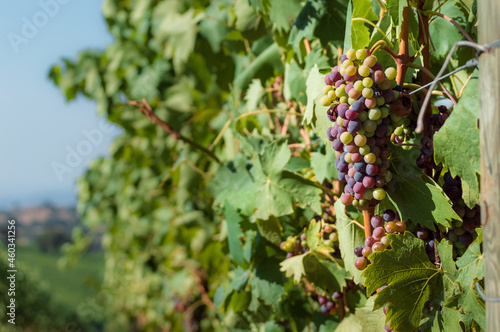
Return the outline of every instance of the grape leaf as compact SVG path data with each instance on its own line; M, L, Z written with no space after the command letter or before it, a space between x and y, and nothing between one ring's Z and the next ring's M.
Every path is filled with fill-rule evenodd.
M332 257L327 258L315 252L310 252L305 254L303 260L304 269L307 280L313 283L314 285L330 292L335 291L340 291L346 283L346 278L349 278L350 276L343 267L341 260L330 258Z
M333 1L329 0L309 0L302 9L296 20L294 25L291 30L288 42L293 48L295 52L300 55L301 43L304 38L312 41L315 37L320 39L322 45L325 46L329 43L336 45L341 44L343 40L345 27L345 22L346 2L337 0Z
M456 42L462 40L463 36L457 28L451 23L441 17L437 17L429 23L429 34L433 48L433 55L437 58L444 58ZM448 16L456 20L456 22L467 22L467 18L464 14L454 2L445 2L441 8L442 12Z
M363 283L365 278L360 275L363 273L354 266L356 257L354 254L354 250L356 247L363 246L365 238L364 235L364 230L358 225L363 223L361 213L358 217L358 220L354 220L346 214L345 207L340 200L337 200L334 207L335 209L337 220L336 224L339 237L339 246L343 261L344 259L345 268L350 274L354 276L354 281L357 283ZM358 224L354 223L358 221Z
M327 108L321 105L320 98L323 94L324 80L324 75L320 73L317 65L315 65L310 72L306 83L307 105L304 117L304 122L311 125L316 134L321 138L325 145L329 145L330 143L326 135L326 129L332 125L326 114Z
M435 311L434 316L433 316L422 324L420 330L425 331L437 332L448 331L462 331L462 328L460 324L462 318L458 310L451 309L451 308L444 307L444 308Z
M263 87L262 86L260 79L253 79L247 90L244 98L246 102L246 107L245 107L247 111L252 111L256 110L258 106L259 106L263 96L265 95L265 91Z
M470 245L465 253L457 260L458 274L457 281L463 289L463 292L456 294L453 298L448 301L450 306L457 306L463 315L464 322L468 327L474 319L484 330L485 326L485 305L480 295L476 293L475 286L475 279L480 280L484 278L484 256L481 249L482 237L482 229L478 228L476 231L478 235L474 242Z
M287 278L293 277L294 283L299 283L302 276L305 272L303 261L305 254L294 256L293 257L286 259L280 263L280 271L284 272Z
M387 10L390 14L393 22L395 26L399 25L399 17L403 18L402 17L403 8L408 5L406 0L387 0L386 4L386 8Z
M450 228L452 220L460 220L460 217L454 211L450 200L444 193L441 187L436 184L433 179L425 175L416 167L414 162L419 153L419 149L411 149L408 151L398 151L401 149L391 148L392 157L391 158L393 178L388 184L387 192L391 201L397 208L403 220L411 219L412 222L419 224L435 231L434 223L440 224Z
M299 0L268 0L269 5L268 9L269 13L270 21L275 23L276 27L279 32L288 32L290 29L290 20L297 17L300 12L302 8Z
M258 263L249 283L251 287L252 299L250 305L250 310L257 310L259 303L258 299L263 300L267 305L278 304L284 294L285 296L285 290L283 284L283 276L277 268L278 264L278 261L274 259L268 259Z
M254 211L256 204L256 188L250 173L248 170L249 164L243 156L239 155L232 161L228 163L226 167L219 168L214 180L210 185L210 189L215 196L214 205L218 205L222 206L226 200L236 209L240 211L243 215L250 216ZM233 194L236 192L240 194L237 195Z
M356 21L352 20L351 25L351 34L350 38L351 40L352 48L357 49L364 48L368 46L370 39L370 31L363 21ZM352 19L358 18L362 18L371 21L378 21L378 18L371 8L371 0L352 0Z
M326 179L330 181L337 178L338 171L335 166L335 156L333 150L330 146L326 146L318 151L312 153L311 160L311 165L315 173L317 181L321 183Z
M243 264L244 262L242 244L240 240L243 236L243 233L240 227L240 223L243 219L231 205L231 204L226 201L224 205L224 214L226 219L227 229L228 235L227 233L230 255L232 260L237 263Z
M462 179L463 195L464 202L471 208L478 203L480 194L478 177L480 174L480 155L479 130L477 126L479 115L478 86L478 74L477 69L474 75L465 89L463 94L450 116L434 138L435 162L440 163L441 162L448 167L452 176L458 176Z
M283 168L290 158L291 154L287 142L280 144L274 142L264 148L263 154L254 155L252 172L255 180L255 187L257 191L256 204L256 210L253 217L258 219L267 220L271 215L280 216L289 214L294 211L293 206L296 204L304 209L307 206L318 213L321 211L321 189L317 188L314 183L298 174L287 170Z
M313 248L317 247L320 243L320 239L321 223L313 219L310 223L306 232L306 239L307 245L309 248Z
M344 318L337 327L338 331L361 332L364 332L358 317L354 315L351 314Z
M386 317L382 309L373 310L375 297L370 297L365 303L363 307L356 308L355 315L358 319L363 331L368 331L372 332L385 331L385 323Z
M369 257L372 262L363 272L367 294L373 294L379 287L387 286L376 294L374 309L378 309L391 302L387 312L387 319L391 321L391 328L401 332L417 330L422 318L422 311L426 303L431 300L440 299L443 295L443 270L438 268L430 262L425 251L425 244L422 240L418 239L408 231L403 235L389 235L391 242L391 249L380 252L374 253Z
M266 239L270 242L278 246L280 244L282 236L282 227L278 218L273 216L272 216L267 220L262 220L258 219L256 223L260 234Z

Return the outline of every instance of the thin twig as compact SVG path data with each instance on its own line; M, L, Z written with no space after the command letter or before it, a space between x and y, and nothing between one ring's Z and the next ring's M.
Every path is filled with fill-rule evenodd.
M465 30L454 20L452 18L441 13L430 10L428 10L423 13L426 15L431 14L440 17L453 24L466 38L467 39L472 42L475 42Z
M423 66L411 63L407 65L409 66L407 67L418 69L422 71L424 73L430 78L434 80L436 78L435 77L428 69ZM440 87L450 100L456 105L457 103L456 99L453 96L445 86L440 82L438 82L438 83Z
M204 152L215 161L222 166L222 163L216 155L211 151L197 143L175 131L170 125L159 118L153 111L151 107L143 97L142 102L133 101L129 101L128 104L137 108L147 117L155 124L159 126L173 137L175 141L181 140L191 146Z
M304 44L306 51L307 54L311 53L311 47L308 39L306 38L304 38Z

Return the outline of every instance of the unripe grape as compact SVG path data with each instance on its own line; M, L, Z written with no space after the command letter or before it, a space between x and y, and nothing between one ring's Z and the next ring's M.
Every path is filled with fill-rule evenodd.
M344 144L349 144L353 139L352 134L351 134L348 132L343 132L340 137L340 141Z
M381 188L378 188L374 190L373 195L374 198L379 201L383 200L386 196L386 194L385 190Z
M323 88L323 91L326 95L329 91L333 90L333 87L329 85L325 85Z
M321 96L320 102L323 106L328 107L332 102L331 98L330 98L326 95L322 97Z
M374 109L370 109L368 113L369 115L369 119L372 120L379 120L381 117L381 113L380 109L376 108L372 108Z
M385 70L385 74L389 80L394 80L396 78L397 74L397 72L395 68L393 67L389 67Z
M366 145L359 147L359 153L363 156L365 156L370 153L371 148L367 145Z
M370 67L368 67L368 66L364 64L359 67L358 72L362 77L366 77L370 75Z
M374 153L371 152L369 153L364 156L364 160L367 164L371 164L375 163L377 157L376 157Z
M342 66L347 69L347 67L351 66L352 64L353 66L353 62L348 59L346 60L342 63Z
M355 262L355 267L359 270L364 270L366 267L368 262L366 258L364 257L358 257Z
M364 87L368 87L369 88L373 86L373 82L372 78L368 77L365 77L362 82Z
M376 99L372 97L370 98L366 98L365 103L366 107L369 107L367 108L372 109L376 107L377 105Z
M388 246L389 246L391 241L390 240L387 236L384 236L380 241L383 245L387 247Z
M373 230L373 232L372 237L377 241L379 241L382 237L386 235L386 232L384 228L382 227L378 227Z
M352 61L356 60L356 52L357 54L356 50L352 49L350 49L344 54L348 57L346 58Z
M356 74L357 70L355 66L351 65L347 67L346 70L345 74L350 75L348 76L352 76Z
M356 57L357 59L362 61L367 57L367 53L366 50L362 49L360 49L356 51Z
M372 67L376 64L377 60L376 56L372 55L371 55L364 59L363 63L369 67L371 68Z
M362 255L367 258L372 252L373 252L371 247L364 247L362 251Z
M360 92L362 91L364 87L363 82L364 81L358 80L353 84L354 89L355 89Z
M373 89L369 88L364 88L362 91L362 93L363 97L368 98L374 97L373 96L374 92Z
M333 99L337 96L336 95L334 90L331 90L327 92L327 96L331 99Z
M397 225L393 222L388 222L385 226L385 228L386 232L390 234L394 234L397 230Z
M380 252L386 249L385 245L384 244L380 242L377 242L373 244L372 248L373 252Z
M354 143L359 147L366 145L367 139L365 135L361 135L359 134L354 137Z

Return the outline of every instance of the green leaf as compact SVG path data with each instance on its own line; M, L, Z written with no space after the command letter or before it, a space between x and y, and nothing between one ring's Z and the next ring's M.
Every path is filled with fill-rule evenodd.
M388 184L387 192L391 201L398 209L403 220L409 219L413 222L419 224L432 230L436 230L434 224L439 224L450 228L452 220L460 220L459 216L454 211L450 200L444 193L441 187L436 184L432 178L422 174L420 169L415 166L415 161L419 151L418 149L411 149L408 151L399 151L400 149L393 148L391 158L393 178Z
M257 310L259 303L257 299L261 299L265 303L269 305L277 304L286 293L282 282L283 276L277 268L278 261L274 260L267 260L258 264L250 281L252 300L250 306L250 310Z
M460 322L463 320L458 310L455 310L450 308L444 307L445 308L436 311L435 317L422 326L422 330L430 330L431 332L454 331L463 331Z
M259 232L262 236L270 242L278 246L280 245L282 237L282 228L278 218L273 216L266 220L262 220L258 219L257 224Z
M351 34L353 13L353 6L352 1L348 1L348 3L346 15L346 23L344 39L344 45L343 50L348 50L352 48L351 38Z
M386 8L387 10L390 14L393 22L396 26L400 24L399 20L400 16L402 19L402 14L403 8L408 5L407 4L406 0L387 0L386 4Z
M314 218L310 223L308 228L306 232L306 241L309 248L314 248L318 246L319 246L320 242L321 221L316 221Z
M294 256L293 257L286 259L280 263L280 271L284 272L287 278L293 277L294 282L297 284L299 283L302 276L305 272L303 261L305 254Z
M239 31L246 31L251 30L256 28L258 21L259 17L250 6L248 0L236 0L234 6L234 12L236 19L235 28Z
M468 248L464 255L457 260L456 264L459 269L458 274L457 281L463 289L462 293L457 294L456 304L463 315L464 322L468 327L472 322L472 320L476 321L484 330L486 324L485 313L485 303L475 289L476 280L480 280L484 278L484 256L481 249L482 237L482 229L479 228L475 231L479 234L472 244Z
M243 233L240 227L240 223L243 219L231 205L231 204L226 201L224 205L224 215L225 215L228 232L228 240L230 255L232 260L237 263L244 264L242 244L239 238L243 238Z
M354 315L349 315L343 319L337 327L336 331L338 330L340 332L344 331L355 332L364 332L363 328L358 317Z
M307 105L304 117L304 122L311 125L316 134L321 138L325 145L331 145L326 135L327 128L331 126L331 122L328 118L326 113L328 109L320 104L320 98L323 94L324 80L324 75L320 73L318 66L315 65L310 72L306 83Z
M248 164L242 155L238 156L225 167L219 168L214 180L210 185L210 189L215 197L214 204L221 206L227 201L236 209L240 211L243 215L250 216L254 211L256 204L256 189L251 175L247 168ZM237 195L233 194L236 192L240 194Z
M300 12L302 7L299 0L269 0L269 15L270 21L274 23L279 33L280 32L288 32L290 29L290 22L292 18L296 18Z
M386 317L382 309L373 310L374 306L374 297L370 297L365 303L363 307L356 308L355 315L357 317L362 329L361 331L380 332L385 332L385 323Z
M263 153L254 156L252 172L254 176L257 193L256 202L256 210L253 217L257 219L267 220L271 216L280 216L290 214L294 211L293 206L296 204L302 208L309 207L318 213L321 211L321 190L314 185L314 183L306 179L300 175L289 171L283 168L287 163L291 156L290 151L286 143L279 144L275 142L265 147Z
M302 9L296 20L294 25L291 30L288 42L297 54L300 54L302 40L305 38L311 40L318 37L324 47L329 43L333 45L341 45L344 38L345 28L345 24L346 2L338 0L309 0Z
M343 267L342 262L337 259L327 258L314 252L308 252L303 259L304 270L307 280L311 282L315 285L329 292L338 291L342 290L346 283L346 279L350 276Z
M479 129L477 126L479 116L478 85L478 72L476 70L454 110L441 129L435 134L434 139L435 159L436 163L442 163L447 166L453 177L458 176L462 179L463 198L465 203L471 208L478 203L480 195L478 178L480 174L480 148Z
M440 17L435 17L429 25L429 32L433 56L437 58L444 58L456 42L464 39L463 35L460 32L453 24ZM458 22L467 22L467 18L459 8L455 2L445 2L441 8L440 12L444 13Z
M444 239L439 243L437 245L438 253L440 258L441 264L441 268L444 273L443 283L444 287L444 297L447 298L455 293L459 289L455 283L458 273L453 256L453 246Z
M331 181L337 178L338 171L335 166L335 156L333 150L330 146L325 146L325 147L316 152L313 152L311 158L311 165L315 173L317 181L321 183L325 180Z
M351 21L351 34L350 38L351 40L352 48L357 49L364 48L368 46L370 39L370 29L366 26L364 22L360 21ZM352 0L352 19L357 18L362 18L371 21L378 21L378 18L371 8L371 0Z
M257 109L260 105L262 98L265 94L265 90L262 86L260 79L253 79L245 95L244 99L246 102L246 107L245 107L247 111L253 111Z
M354 250L356 247L363 246L365 241L364 230L358 225L363 225L362 217L359 213L358 220L354 220L346 214L344 205L338 200L337 200L334 207L335 209L337 220L336 224L339 237L339 246L346 270L352 275L354 276L355 283L364 283L364 277L362 277L362 271L360 271L354 266L356 257L354 254Z
M374 309L378 309L391 302L387 312L387 319L391 321L391 328L401 332L417 330L422 318L422 311L426 303L431 300L442 297L442 279L443 271L430 262L425 250L425 243L408 232L403 235L389 235L391 242L391 249L382 252L374 253L369 257L372 262L363 272L367 294L373 294L379 287L388 286L377 293Z

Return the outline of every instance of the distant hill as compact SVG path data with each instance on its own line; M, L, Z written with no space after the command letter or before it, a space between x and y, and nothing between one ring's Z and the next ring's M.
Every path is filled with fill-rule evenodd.
M1 240L5 242L7 231L7 221L14 219L16 222L16 240L17 244L22 245L38 244L42 250L57 249L63 244L70 241L72 232L75 227L82 226L75 207L54 206L50 204L45 204L41 206L25 207L17 207L4 211L0 211L0 232ZM100 236L95 239L90 249L94 250L100 248Z

